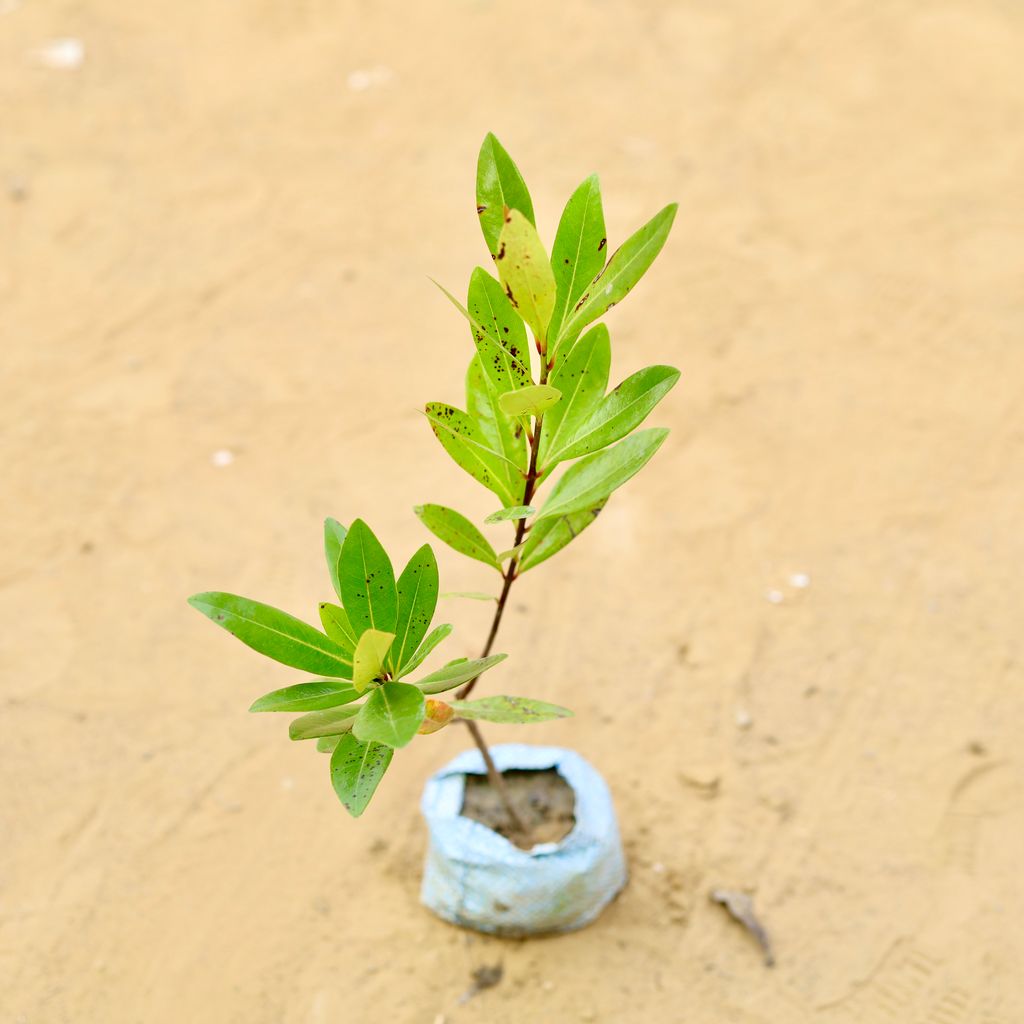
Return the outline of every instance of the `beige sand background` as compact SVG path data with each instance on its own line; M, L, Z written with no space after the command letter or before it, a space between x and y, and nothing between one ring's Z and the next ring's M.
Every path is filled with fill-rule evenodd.
M1024 9L1014 2L441 3L427 4L269 0L241 3L6 0L0 7L0 296L3 334L0 779L0 1020L7 1022L599 1022L1013 1024L1024 1019L1021 565L1024 195ZM252 697L296 678L218 633L183 603L195 589L230 588L311 617L330 589L319 552L322 517L366 517L402 559L426 538L410 506L443 499L481 518L495 504L444 456L415 410L427 399L457 400L470 338L425 275L460 289L484 253L472 204L476 148L493 127L523 166L548 238L569 190L589 171L601 171L612 245L670 198L681 202L675 234L647 280L611 315L616 379L649 362L676 362L685 378L653 419L674 429L654 465L615 498L599 524L559 559L520 582L500 646L513 656L483 687L568 702L579 717L533 729L531 740L574 745L605 772L615 793L633 872L631 887L592 929L521 944L472 937L433 920L416 902L424 834L416 804L423 779L467 742L452 728L400 755L366 818L353 823L337 805L322 757L286 739L282 720L245 715ZM779 967L766 971L749 939L706 895L716 884L750 889L776 942ZM466 602L448 608L458 628L450 657L477 651L488 610ZM34 51L61 36L85 43L78 69L45 68ZM446 588L491 586L487 570L442 553ZM503 982L460 1005L474 968L502 961ZM524 736L509 726L488 730L495 742Z

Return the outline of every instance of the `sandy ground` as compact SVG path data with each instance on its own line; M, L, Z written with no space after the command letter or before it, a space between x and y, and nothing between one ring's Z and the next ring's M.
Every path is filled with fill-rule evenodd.
M757 1024L1015 1024L1023 1019L1024 831L1021 686L1024 255L1024 10L1005 0L910 2L400 4L283 0L244 3L0 2L0 299L3 330L0 779L0 1020L17 1024L630 1021ZM567 193L589 171L601 171L613 244L670 198L681 202L674 236L647 281L610 316L618 379L647 362L676 362L685 378L654 419L675 429L654 465L615 498L599 524L556 562L523 579L500 645L513 656L483 687L570 703L578 718L533 728L532 740L573 745L605 772L615 793L633 872L630 888L592 929L528 944L474 938L434 920L416 903L424 833L416 807L422 781L467 742L452 728L400 755L365 819L353 823L336 804L322 758L285 738L282 720L244 714L252 697L296 678L218 633L183 603L195 589L233 589L312 617L330 589L320 556L321 518L365 516L402 558L426 538L410 506L443 499L481 518L494 505L439 449L415 409L428 399L457 400L470 339L426 274L459 289L485 255L472 208L475 149L493 127L523 166L549 238ZM707 893L716 885L751 889L778 948L774 972ZM487 609L454 605L457 654L477 651ZM61 36L84 41L78 69L43 67L35 51ZM487 569L441 554L448 589L490 587ZM461 1004L473 969L501 961L502 983Z

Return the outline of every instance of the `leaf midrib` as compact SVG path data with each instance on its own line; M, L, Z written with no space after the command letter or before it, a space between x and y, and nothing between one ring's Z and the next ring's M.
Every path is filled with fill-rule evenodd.
M255 626L312 650L325 655L351 668L351 663L346 661L335 652L314 645L293 635L259 621L255 619L235 611L228 611L212 604L203 603L205 606L217 611L225 611L234 618L250 623ZM313 627L308 626L313 632L317 632ZM326 640L331 644L330 638L325 636Z

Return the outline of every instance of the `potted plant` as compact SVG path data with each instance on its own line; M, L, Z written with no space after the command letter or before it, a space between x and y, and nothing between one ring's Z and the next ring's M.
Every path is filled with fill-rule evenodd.
M510 745L488 748L478 722L537 722L571 714L560 706L515 696L470 697L483 673L506 657L492 652L513 583L567 546L597 518L612 493L645 465L665 440L665 429L636 430L680 376L672 366L652 366L637 372L606 393L612 357L608 329L597 321L632 289L665 244L676 206L666 206L610 255L608 250L598 179L591 175L574 191L561 217L549 258L536 229L532 201L519 169L495 137L488 134L479 153L476 210L497 277L478 267L471 275L466 304L444 292L468 322L473 349L466 378L466 409L431 401L424 410L434 434L455 462L496 496L502 506L482 521L512 530L511 545L499 552L469 517L439 503L416 506L416 515L439 540L500 574L497 594L467 595L495 601L493 620L479 658L454 660L409 682L452 626L431 627L439 591L437 563L430 545L419 548L397 579L390 559L368 526L357 518L348 529L331 518L325 524L325 550L331 579L340 603L320 603L322 631L266 605L221 592L198 594L189 603L260 653L319 677L258 698L249 710L302 712L288 730L294 740L316 739L318 749L330 753L331 784L352 815L364 812L396 749L454 722L463 722L476 745L428 781L422 804L431 836L423 887L423 902L447 920L491 932L522 934L578 927L592 920L625 883L625 866L608 789L594 769L571 751ZM562 464L567 464L541 504L539 497Z

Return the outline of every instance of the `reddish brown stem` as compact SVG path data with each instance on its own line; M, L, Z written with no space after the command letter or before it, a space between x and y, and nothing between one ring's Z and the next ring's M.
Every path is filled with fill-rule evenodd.
M529 834L513 805L501 773L497 770L479 726L474 720L464 719L465 723L483 759L490 784L499 796L505 811L514 828L524 836ZM512 558L503 576L503 583L488 636L480 657L484 658L489 655L497 635L507 603L512 584L517 577L519 559L518 555ZM539 443L541 435L542 417L537 417L530 440L530 463L524 487L522 504L528 506L533 497L538 480L537 467ZM472 691L480 677L478 675L467 682L456 694L458 700L465 699ZM514 548L522 542L526 528L526 519L519 519L516 526ZM547 368L546 363L542 365L541 382L546 382Z

